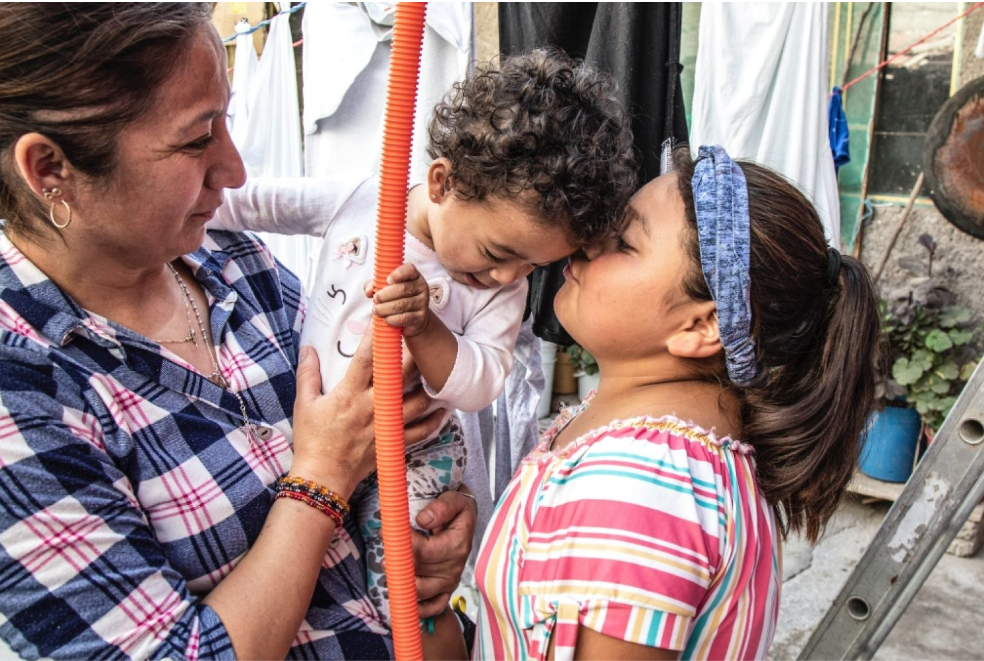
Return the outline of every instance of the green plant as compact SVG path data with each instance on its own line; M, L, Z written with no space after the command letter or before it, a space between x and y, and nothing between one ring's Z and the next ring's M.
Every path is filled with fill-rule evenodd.
M570 357L570 359L576 373L581 372L586 375L592 375L597 374L599 370L597 362L592 354L578 345L574 344L566 348L566 352Z
M916 409L931 428L937 429L944 419L976 366L976 360L967 360L968 349L980 338L971 321L972 315L968 309L952 305L938 307L910 301L908 305L893 309L886 305L883 320L883 331L887 337L891 360L891 376L888 395L901 395L908 406Z

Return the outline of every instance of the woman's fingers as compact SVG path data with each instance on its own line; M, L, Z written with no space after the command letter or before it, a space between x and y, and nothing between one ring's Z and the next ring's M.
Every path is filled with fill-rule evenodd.
M418 582L418 603L419 617L423 618L434 617L438 616L446 610L451 597L451 592L441 592L429 599L420 599L420 588Z
M297 389L296 400L307 402L314 400L321 395L321 384L320 365L316 350L309 346L301 346L296 374L297 382Z
M442 494L417 515L417 525L435 532L428 537L414 530L413 541L418 593L418 600L427 603L444 593L445 605L447 597L457 586L469 554L476 521L476 508L473 500L455 491L449 491Z
M363 336L350 362L343 379L339 382L339 386L346 386L355 391L366 390L372 382L373 364L372 339L373 333L368 330Z
M432 436L441 428L445 413L443 409L439 409L432 412L422 419L410 423L405 427L404 432L405 445L411 446L423 441ZM405 400L404 407L404 420L413 420L413 417L407 415L407 404ZM416 414L419 418L420 413Z

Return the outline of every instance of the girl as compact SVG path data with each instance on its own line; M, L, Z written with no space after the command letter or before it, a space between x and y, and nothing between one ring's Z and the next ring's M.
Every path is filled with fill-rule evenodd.
M818 215L804 197L780 176L752 163L735 164L721 148L701 148L695 164L686 151L676 153L674 171L645 185L630 202L619 238L571 259L554 308L567 331L597 358L602 376L597 393L558 418L520 468L499 503L479 553L476 571L482 596L476 658L764 658L775 630L781 577L778 540L791 528L815 541L833 511L854 467L864 422L873 400L878 323L875 295L863 264L827 247Z

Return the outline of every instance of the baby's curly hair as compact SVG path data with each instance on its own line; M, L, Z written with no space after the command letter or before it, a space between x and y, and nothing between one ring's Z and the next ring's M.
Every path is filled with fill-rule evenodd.
M436 109L429 127L429 156L451 161L449 185L461 199L480 201L493 196L517 199L545 224L562 226L574 245L586 245L601 241L618 229L626 203L637 188L637 166L629 120L616 94L616 82L608 75L584 65L554 47L505 58L497 70L491 63L480 67L473 76L456 83Z

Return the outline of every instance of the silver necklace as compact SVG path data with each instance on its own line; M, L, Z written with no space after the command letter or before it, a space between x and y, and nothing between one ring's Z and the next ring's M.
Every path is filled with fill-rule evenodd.
M186 300L186 304L190 304L198 323L201 336L213 367L213 372L206 377L215 384L235 396L238 401L243 420L242 428L252 447L255 434L255 425L250 421L243 398L237 393L229 389L229 384L223 375L218 364L217 355L208 334L202 317L196 304L183 280L169 261L168 266L178 283Z
M182 299L189 333L185 338L178 340L163 340L159 339L153 340L159 344L182 344L192 342L197 348L198 342L196 335L196 331L191 322L191 312L189 302L193 304L193 300L190 299L182 281L172 266L171 271L181 288L183 295Z

